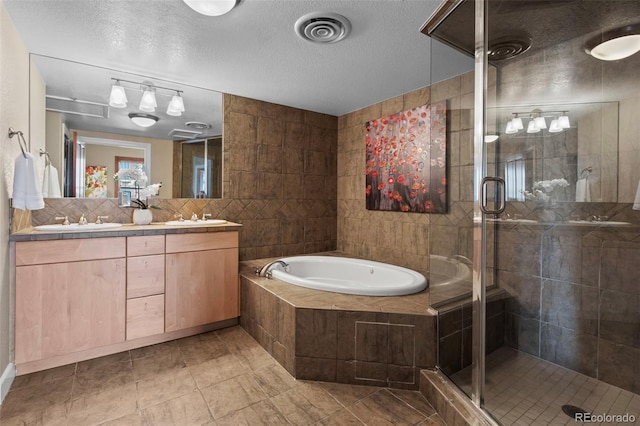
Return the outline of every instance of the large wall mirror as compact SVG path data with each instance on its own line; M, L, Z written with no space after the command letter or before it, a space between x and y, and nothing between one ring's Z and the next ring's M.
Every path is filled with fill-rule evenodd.
M32 114L45 114L45 151L49 154L47 159L58 171L61 196L81 198L118 198L118 188L113 178L120 168L143 167L149 177L149 183L163 182L158 196L162 198L222 198L223 157L222 136L222 94L212 90L135 74L33 54L30 63L38 72L31 75L40 74L46 91L46 112L32 110Z
M497 174L506 178L506 201L520 201L531 200L561 202L618 202L619 184L618 152L619 140L619 102L597 102L593 103L553 105L534 105L497 108L493 110L500 135L499 141L496 145ZM536 195L537 188L541 191Z

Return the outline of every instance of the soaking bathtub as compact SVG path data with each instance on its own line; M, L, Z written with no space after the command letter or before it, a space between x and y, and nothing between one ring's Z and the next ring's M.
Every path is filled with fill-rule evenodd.
M460 283L466 283L471 284L472 275L471 266L465 261L452 257L448 257L437 255L430 255L430 284L431 288L447 286Z
M347 294L374 296L395 296L412 294L424 290L427 286L427 279L421 274L409 269L379 262L350 258L330 256L298 256L278 259L287 264L286 268L281 263L275 263L270 269L272 277L301 287Z

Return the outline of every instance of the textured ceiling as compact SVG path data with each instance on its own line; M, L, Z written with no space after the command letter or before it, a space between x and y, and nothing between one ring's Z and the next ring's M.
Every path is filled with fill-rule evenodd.
M196 13L179 0L2 0L30 52L40 55L108 68L151 78L195 86L338 116L430 84L431 39L420 33L421 27L442 0L370 1L242 0L234 10L222 17L206 17ZM340 13L352 22L352 33L340 43L321 45L302 40L294 33L294 24L299 17L314 11ZM448 64L447 73L458 74L470 69L470 59L439 44L438 61ZM448 76L434 76L434 81Z

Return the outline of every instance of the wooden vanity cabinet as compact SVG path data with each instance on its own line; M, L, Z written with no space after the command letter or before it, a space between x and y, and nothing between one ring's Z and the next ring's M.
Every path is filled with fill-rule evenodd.
M141 236L127 237L127 266L126 339L131 340L163 333L164 329L165 277L165 235L155 235L153 236Z
M238 317L239 315L238 254L238 231L220 233L175 234L166 236L166 257L165 330L168 332Z
M125 238L94 239L16 242L16 317L15 354L16 364L38 360L122 342L125 338L125 302L126 278Z
M16 288L15 360L18 375L201 333L224 326L237 324L239 314L238 231L226 231L160 235L87 238L15 242Z

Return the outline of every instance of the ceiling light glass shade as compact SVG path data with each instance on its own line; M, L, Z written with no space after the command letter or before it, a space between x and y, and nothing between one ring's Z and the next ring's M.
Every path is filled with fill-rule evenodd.
M155 94L153 90L148 88L148 89L144 90L139 106L139 110L147 112L154 112L157 105Z
M492 143L498 140L499 138L499 136L497 135L485 135L484 140L485 143Z
M570 128L570 123L569 118L567 115L563 115L558 118L558 123L559 127L563 129L567 129Z
M534 119L531 119L528 125L527 129L527 133L535 133L540 132L540 129L537 127Z
M171 100L167 108L167 114L173 116L181 116L182 112L184 112L185 111L183 99L180 95L174 95Z
M546 129L547 127L545 117L541 116L535 118L535 126L539 129Z
M508 134L514 134L518 132L518 129L515 128L513 124L513 120L511 120L507 123L505 133Z
M607 40L594 46L590 49L587 49L587 52L597 59L608 61L613 61L626 58L640 51L640 34L630 34Z
M109 101L109 106L116 108L126 108L128 100L125 92L124 87L121 86L119 82L114 83L112 86Z
M512 125L515 130L520 130L524 129L523 123L521 118L520 117L516 117L511 120L512 121Z
M552 133L554 133L561 132L563 129L559 124L557 119L555 119L551 121L548 131Z
M203 15L210 16L219 16L223 15L227 13L233 9L237 3L237 0L183 0L190 8L199 13Z
M154 125L159 119L158 117L148 114L134 113L127 114L131 120L137 125L141 127L150 127Z

